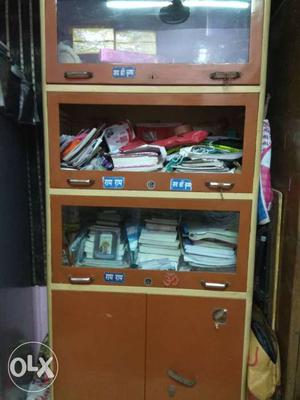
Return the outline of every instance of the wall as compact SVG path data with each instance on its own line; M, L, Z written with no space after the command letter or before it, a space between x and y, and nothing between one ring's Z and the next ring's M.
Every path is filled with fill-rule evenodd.
M272 128L273 144L272 170L273 180L273 186L284 193L284 202L280 281L277 331L281 349L284 391L286 400L295 399L300 399L300 388L295 386L300 379L299 358L300 316L300 189L300 54L300 32L299 28L300 10L300 5L298 0L283 1L279 9L274 8L271 23L271 39L269 65L269 90L272 97L270 105L270 119Z
M4 113L0 108L0 180L1 184L0 201L0 363L0 400L22 400L26 394L12 387L7 375L7 359L10 352L14 347L24 341L42 340L47 330L46 295L45 288L41 288L34 285L43 285L45 281L45 238L43 156L43 136L40 126L21 126L7 118ZM9 45L13 62L22 65L28 80L33 81L36 92L38 107L41 111L40 96L40 69L39 0L0 0L0 40Z

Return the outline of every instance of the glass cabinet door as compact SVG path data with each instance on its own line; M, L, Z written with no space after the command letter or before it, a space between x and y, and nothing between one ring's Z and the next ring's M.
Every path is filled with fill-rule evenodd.
M258 104L258 94L159 94L85 93L48 93L48 135L50 163L51 186L63 188L114 189L156 191L183 191L204 192L215 191L252 192L256 147L256 127Z
M102 284L117 284L133 286L168 286L218 290L239 290L245 287L247 272L250 213L250 202L224 201L147 199L113 198L63 198L56 195L52 201L53 220L55 224L53 228L53 261L54 281L59 282Z
M70 80L88 80L92 82L137 83L169 83L194 84L201 83L220 84L224 82L249 83L258 83L262 34L263 0L239 0L235 1L221 0L208 1L204 0L160 0L156 1L128 0L48 0L46 4L46 30L48 71L48 82L64 82Z

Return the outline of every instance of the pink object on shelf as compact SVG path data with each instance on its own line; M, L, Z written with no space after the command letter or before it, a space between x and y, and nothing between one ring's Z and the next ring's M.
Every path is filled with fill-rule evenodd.
M158 63L158 57L156 56L145 54L120 50L117 50L105 48L100 50L99 57L100 62L117 63Z
M165 139L160 140L152 142L151 145L159 146L164 147L167 149L174 147L181 146L195 145L200 143L206 139L208 135L208 131L204 131L194 131L186 133L181 136L172 136ZM142 145L146 145L146 142L138 138L137 138L126 145L120 148L121 151L125 151L132 150Z

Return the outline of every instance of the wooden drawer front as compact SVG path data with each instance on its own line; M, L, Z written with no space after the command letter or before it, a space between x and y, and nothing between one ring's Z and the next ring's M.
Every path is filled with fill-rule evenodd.
M174 394L174 399L187 400L241 400L241 390L245 303L241 301L222 299L207 299L176 297L149 296L147 302L147 316L148 320L147 329L146 400L166 400L170 398L170 393ZM212 315L218 309L227 309L227 322L216 329ZM170 370L175 372L189 381L195 381L193 386L189 387L179 383L168 376Z
M121 198L70 196L52 196L51 200L52 224L52 280L56 283L89 283L93 285L106 285L117 284L123 286L139 286L201 289L216 290L245 291L247 286L248 253L249 249L252 201L218 200L172 199ZM94 213L102 212L103 210L116 209L121 212L128 212L138 215L140 210L162 213L168 211L179 213L191 212L198 218L199 213L221 212L223 214L236 215L237 221L237 240L236 263L232 269L220 272L206 271L171 272L154 268L154 270L135 268L110 267L104 263L97 268L89 266L88 262L82 266L76 262L69 261L63 265L62 261L63 243L63 210L66 210L64 215L82 215L88 213L89 217ZM86 227L86 221L80 218L78 224ZM111 277L116 279L107 279L107 273L114 273ZM82 282L76 282L76 278L84 278ZM89 223L93 225L95 221L94 216ZM121 274L121 279L114 274ZM75 234L80 232L78 227ZM160 254L158 248L156 254Z
M126 2L122 0L120 9L110 8L113 1L104 2L90 1L83 6L80 0L67 1L63 0L44 0L45 14L47 83L66 83L145 84L152 85L175 84L208 85L233 84L258 84L260 80L260 71L263 27L264 0L239 1L228 4L228 1L219 1L219 6L199 3L191 5L184 21L180 21L176 24L164 23L159 17L161 7L165 6L164 2L155 7L142 8L138 6L139 1L126 7ZM134 32L138 35L135 39L131 37ZM226 79L224 73L229 73ZM58 53L62 56L59 61ZM117 36L122 35L123 39Z
M54 386L54 393L57 400L109 399L114 400L140 400L144 398L145 335L145 324L146 300L144 295L131 295L78 292L52 292L53 336L53 347L59 361L59 374Z
M258 94L139 94L105 93L48 93L48 125L50 165L50 185L55 188L78 188L103 190L109 188L104 182L104 178L121 177L123 183L121 189L128 190L163 191L178 190L170 184L172 180L186 180L190 183L184 190L200 192L220 191L220 186L210 186L211 182L225 184L225 190L238 193L247 192L252 192L256 149L257 118L258 110ZM222 132L228 136L232 133L231 128L239 138L243 140L243 158L241 172L231 173L189 173L137 172L66 170L60 168L60 134L77 134L81 129L96 126L104 119L116 122L129 119L132 124L144 122L162 122L166 123L183 122L195 127L202 123L212 124L215 133ZM224 123L231 127L230 129L224 128Z

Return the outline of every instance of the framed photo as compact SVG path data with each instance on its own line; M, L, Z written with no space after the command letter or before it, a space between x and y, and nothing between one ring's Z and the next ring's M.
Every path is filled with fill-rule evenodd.
M95 236L94 249L94 258L97 259L105 259L114 260L117 258L117 254L118 236L116 232L112 231L103 231L99 230L96 234Z

